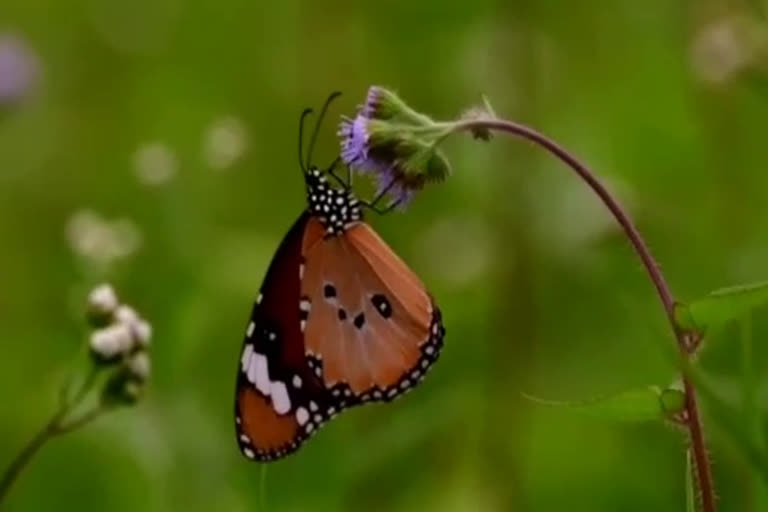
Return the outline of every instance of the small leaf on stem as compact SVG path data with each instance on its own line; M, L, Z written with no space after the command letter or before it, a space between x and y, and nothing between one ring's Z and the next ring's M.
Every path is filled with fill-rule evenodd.
M750 311L768 301L768 282L761 282L752 284L717 290L700 299L687 304L677 304L675 310L675 319L681 327L703 333L719 329L728 323L742 317Z
M637 423L664 419L682 411L684 407L683 393L679 390L669 389L662 391L652 386L639 389L626 391L612 396L596 399L580 401L555 401L545 400L527 395L523 396L534 402L546 406L566 408L591 417L606 420Z

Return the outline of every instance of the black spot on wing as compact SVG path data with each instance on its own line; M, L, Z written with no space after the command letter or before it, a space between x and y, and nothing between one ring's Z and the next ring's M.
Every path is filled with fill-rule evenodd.
M386 319L391 317L392 313L392 308L390 303L388 299L384 295L380 294L376 294L372 296L371 301L373 305L376 310L382 317Z

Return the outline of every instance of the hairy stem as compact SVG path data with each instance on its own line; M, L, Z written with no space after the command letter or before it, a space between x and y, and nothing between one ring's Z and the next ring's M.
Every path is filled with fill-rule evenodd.
M454 126L454 131L463 130L467 131L490 130L505 132L531 141L542 147L562 161L577 174L595 193L610 211L625 233L645 267L663 306L683 357L689 360L693 346L697 346L699 340L696 336L681 329L674 317L675 301L668 285L657 263L651 254L647 245L627 213L600 181L585 165L557 143L540 133L523 125L508 121L495 119L474 119L457 122ZM715 512L716 508L711 470L698 411L695 388L688 377L683 376L683 380L686 397L686 420L703 512Z
M11 462L0 480L0 502L3 501L11 487L18 477L21 472L45 443L55 435L56 428L66 411L62 410L57 413L30 441L18 454L15 459Z
M98 371L96 367L92 366L82 383L80 389L76 392L71 400L66 399L66 390L62 391L62 404L56 412L40 431L30 440L11 462L0 479L0 504L4 500L9 490L20 474L26 467L34 456L44 445L48 441L56 436L69 432L94 419L105 409L100 405L94 409L85 413L79 418L73 421L67 422L67 417L73 412L86 396L94 384Z

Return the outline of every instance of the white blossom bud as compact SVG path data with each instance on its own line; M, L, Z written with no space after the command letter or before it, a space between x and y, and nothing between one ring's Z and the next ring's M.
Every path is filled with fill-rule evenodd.
M88 306L94 313L101 314L112 314L118 306L118 298L113 288L110 284L104 283L94 288L90 293L88 297Z
M133 308L129 306L125 305L121 305L115 312L115 318L118 323L126 325L130 328L140 320L139 316Z
M141 319L132 326L132 333L139 347L145 349L149 347L152 335L152 326L146 321Z
M128 360L127 367L132 376L139 382L144 382L149 378L151 371L151 362L147 353L142 351L135 354Z
M142 390L142 386L138 383L134 381L129 380L124 383L122 392L123 396L123 401L130 404L136 402L140 398Z
M127 325L121 324L115 324L94 331L91 336L90 341L90 347L93 354L104 361L111 361L122 355L126 354L132 350L134 343L133 337L130 329Z

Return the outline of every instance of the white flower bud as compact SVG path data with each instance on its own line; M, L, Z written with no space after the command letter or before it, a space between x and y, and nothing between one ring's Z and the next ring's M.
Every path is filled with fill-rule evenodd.
M132 376L136 378L138 381L143 382L149 378L151 371L151 362L147 353L142 351L137 353L130 358L127 363L127 366Z
M118 323L126 325L130 328L139 321L139 317L135 310L131 307L126 305L120 305L115 312L115 318Z
M146 321L141 319L132 326L132 332L135 339L139 347L145 349L149 347L152 335L152 326Z
M101 359L108 361L112 360L121 355L126 354L132 350L134 346L134 340L130 329L127 325L121 324L117 324L93 331L90 340L90 347L92 352Z
M140 384L134 381L128 381L124 382L123 391L123 400L127 403L135 403L140 398L141 394L142 388Z
M115 313L115 318L117 322L128 327L135 342L140 348L146 348L149 346L152 334L151 326L148 322L141 318L135 310L129 306L124 305L119 307Z
M90 293L88 297L88 304L90 309L95 313L104 315L113 313L118 306L118 298L113 288L110 284L104 283L94 288Z

